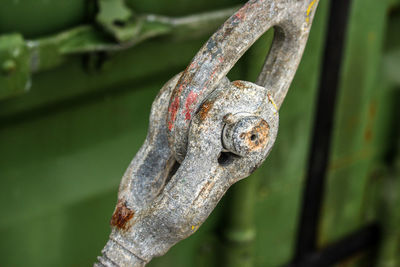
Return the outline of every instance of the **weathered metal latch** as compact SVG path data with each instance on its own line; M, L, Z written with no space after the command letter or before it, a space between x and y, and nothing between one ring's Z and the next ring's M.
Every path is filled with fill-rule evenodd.
M153 103L150 118L150 124L147 138L125 173L120 185L117 205L111 220L112 232L99 260L98 266L143 266L154 257L162 255L173 245L194 233L209 215L230 186L239 180L248 176L263 162L271 150L278 132L278 111L285 97L301 58L308 36L318 0L251 0L226 21L200 50L185 70L166 83ZM229 81L225 76L236 62L255 41L271 27L275 28L274 40L269 54L256 84L244 81Z

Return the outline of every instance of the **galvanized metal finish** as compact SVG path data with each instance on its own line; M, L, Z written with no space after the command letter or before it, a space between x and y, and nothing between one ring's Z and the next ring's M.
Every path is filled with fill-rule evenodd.
M249 2L229 19L210 39L199 52L186 70L166 83L153 103L150 119L149 132L144 144L131 163L121 181L117 205L111 220L112 232L97 266L143 266L154 257L162 255L173 245L194 233L210 214L230 186L236 182L248 176L260 166L271 150L277 136L279 119L278 110L282 103L301 57L306 42L317 1L313 0L299 1L285 1L259 0ZM257 38L271 26L277 27L274 45L258 80L263 86L244 81L229 81L225 76L244 52L251 46Z
M264 0L251 0L226 21L222 26L208 41L200 50L186 69L178 83L171 100L168 117L168 126L170 141L174 145L173 149L178 161L182 161L186 153L187 135L191 119L201 103L240 58L257 39L271 27L275 27L275 35L273 45L258 79L256 83L270 89L279 109L286 95L287 91L296 71L306 44L314 13L318 1L314 0L297 1L293 0L280 1Z

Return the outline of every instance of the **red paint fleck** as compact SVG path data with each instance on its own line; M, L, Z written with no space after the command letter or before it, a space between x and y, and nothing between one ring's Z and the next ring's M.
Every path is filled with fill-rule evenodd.
M167 121L169 131L172 131L177 117L177 114L180 109L180 97L182 93L187 86L187 85L192 83L193 75L188 71L191 69L195 69L199 66L197 61L194 61L189 64L184 72L181 76L178 82L178 88L174 90L173 96L173 100L170 105L168 109L169 116L168 117L168 123ZM197 101L199 94L191 91L188 95L185 102L185 109L182 114L185 116L185 121L190 121L192 117L192 113L194 112L193 108L193 104L197 103ZM213 79L218 69L218 64L214 69L210 76L209 81ZM218 57L218 61L221 63L224 61L223 57ZM203 91L209 82L206 82L206 84L202 89Z
M186 73L183 73L180 78L178 82L179 86L177 90L175 89L172 96L174 100L173 101L170 105L168 109L169 116L168 117L168 128L170 132L173 129L177 114L178 110L180 106L180 100L179 98L183 90L183 89L186 85L187 84L183 81L184 79L184 74ZM187 69L189 67L188 65Z
M179 107L179 95L175 97L173 101L169 107L168 111L170 115L168 123L168 129L171 131L174 125L176 118L177 111Z
M188 96L185 105L185 120L190 120L193 110L192 106L196 101L198 97L198 94L192 91L191 91Z
M241 9L234 15L237 19L242 20L245 18L245 9L243 8Z

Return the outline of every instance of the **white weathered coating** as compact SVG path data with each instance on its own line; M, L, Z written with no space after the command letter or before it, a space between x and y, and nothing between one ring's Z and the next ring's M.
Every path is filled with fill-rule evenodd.
M166 83L153 103L148 136L123 176L119 190L118 203L111 220L112 230L108 241L96 266L143 266L154 257L162 255L173 245L194 233L210 214L230 186L239 180L248 176L261 165L273 147L278 132L279 110L298 65L307 39L311 23L318 0L251 0L228 20L210 39L199 52L186 70ZM259 36L272 26L276 29L274 43L257 83L263 86L244 81L230 82L225 76L235 63Z

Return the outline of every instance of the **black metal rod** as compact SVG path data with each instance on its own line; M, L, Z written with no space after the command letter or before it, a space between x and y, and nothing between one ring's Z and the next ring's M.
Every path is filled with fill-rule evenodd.
M360 229L341 240L335 243L330 245L318 252L309 253L307 256L303 257L301 261L291 264L285 267L326 267L331 266L340 262L350 257L355 254L366 250L378 244L380 237L380 231L378 225L372 224Z
M302 208L298 232L296 248L293 262L298 262L307 255L316 251L317 245L317 233L326 177L326 172L329 159L331 139L334 118L336 98L339 85L343 54L349 10L352 0L331 0L328 26L323 61L323 65L320 79L312 142L308 164L308 171L306 179L302 202Z

